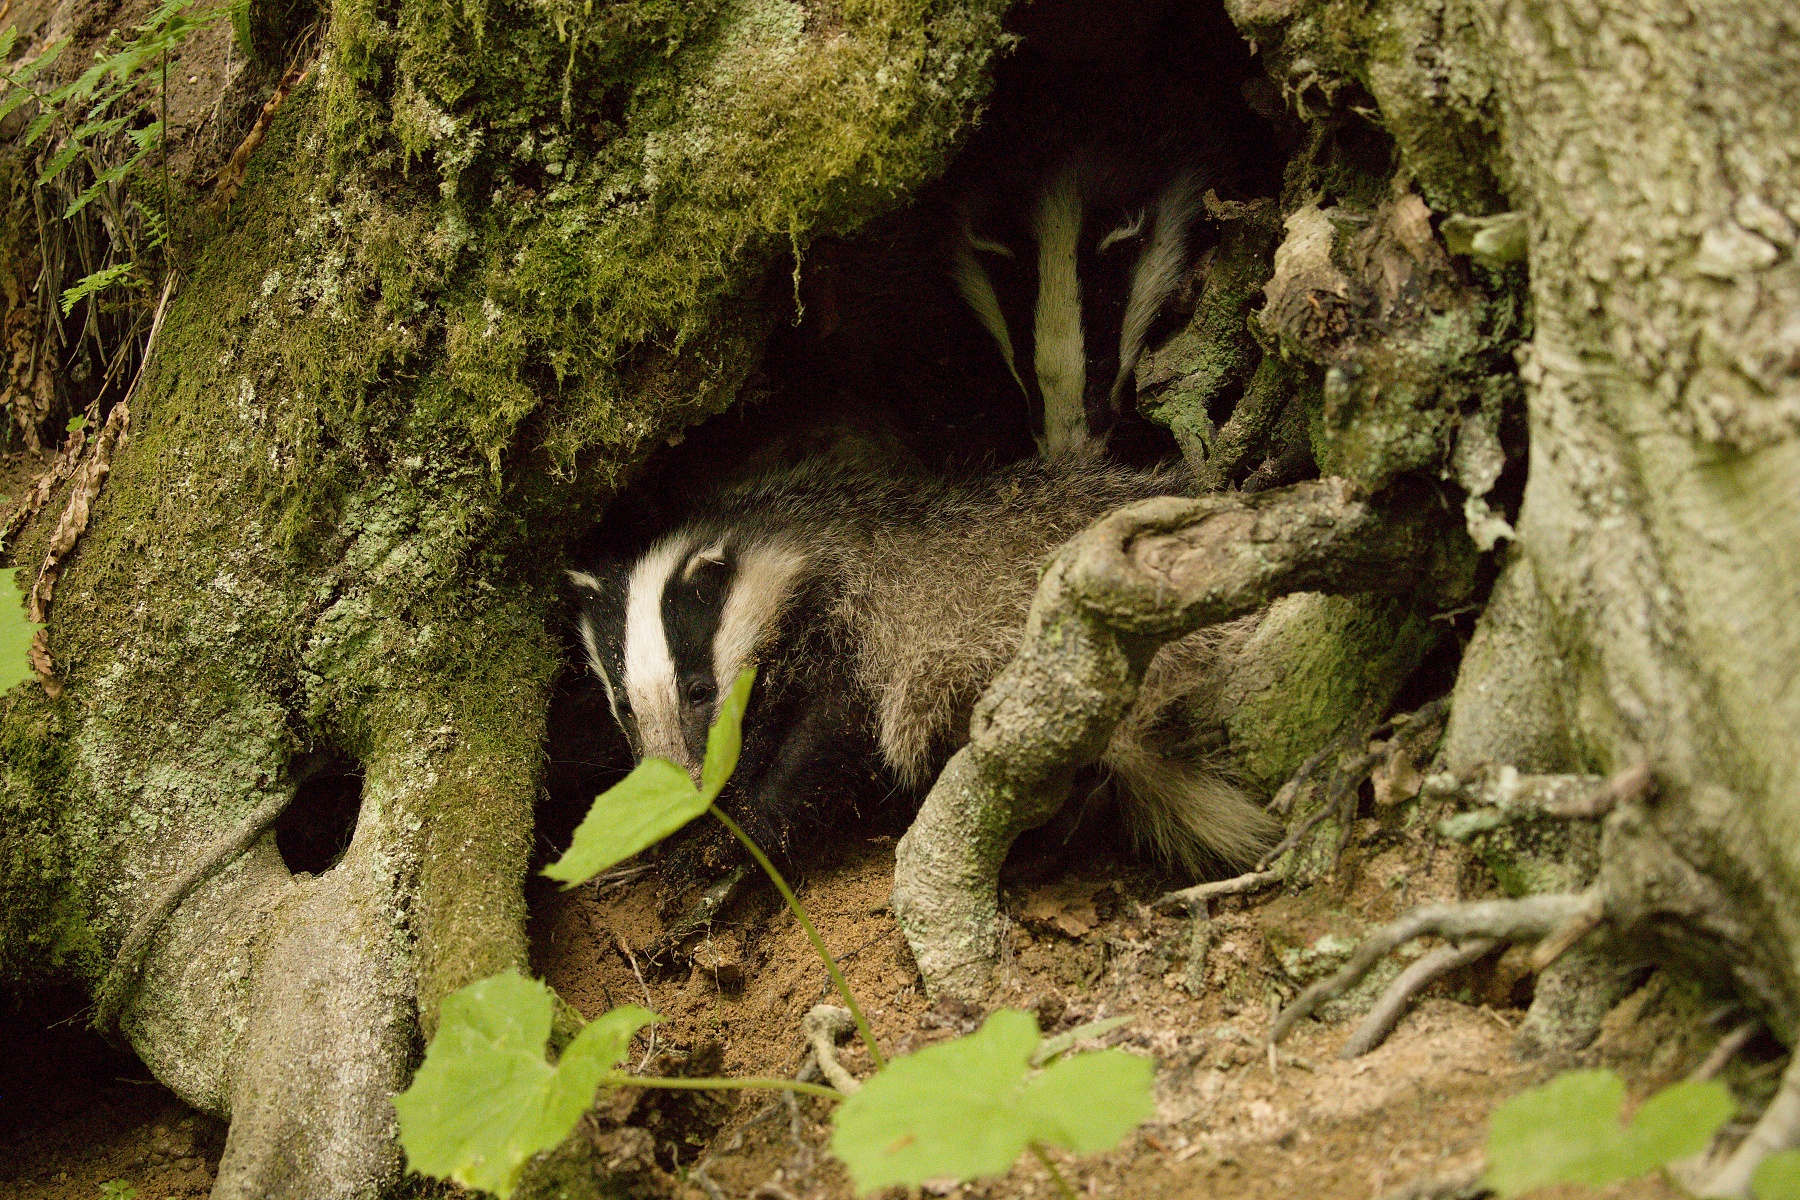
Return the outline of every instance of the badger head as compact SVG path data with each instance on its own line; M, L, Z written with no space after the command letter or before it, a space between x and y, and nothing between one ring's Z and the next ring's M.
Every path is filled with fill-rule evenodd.
M828 772L842 764L829 739L852 739L859 719L843 705L842 672L832 660L828 624L833 581L820 553L778 533L690 527L666 536L637 558L570 574L583 599L578 628L588 664L605 689L609 708L639 758L662 757L686 770L698 785L708 734L723 698L743 669L757 667L758 680L745 715L743 744L735 774L721 800L769 850L784 851L795 826L817 806Z
M948 269L960 295L993 340L1031 407L1034 431L1044 452L1054 456L1106 437L1129 398L1135 369L1155 325L1195 260L1191 234L1201 215L1200 174L1192 166L1171 166L1157 158L1135 163L1116 154L1089 149L1065 157L1046 174L1013 174L996 185L964 195L958 203Z

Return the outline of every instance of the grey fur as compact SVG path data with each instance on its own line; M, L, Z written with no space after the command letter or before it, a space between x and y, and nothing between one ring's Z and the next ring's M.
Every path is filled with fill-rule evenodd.
M921 793L967 736L974 701L1018 650L1040 568L1057 546L1118 505L1184 490L1181 471L1130 469L1084 453L1008 467L955 481L878 473L820 459L722 493L697 517L657 543L700 546L730 539L743 556L776 547L807 559L779 596L761 598L766 631L750 657L761 666L795 670L775 632L797 594L809 594L822 609L803 618L847 670L816 672L864 692L883 765L899 785ZM1278 831L1277 822L1243 794L1219 753L1195 748L1196 732L1217 726L1223 670L1255 625L1253 618L1189 636L1161 649L1148 669L1138 702L1116 731L1103 760L1131 834L1142 850L1191 872L1212 863L1252 861ZM639 744L674 739L640 728Z

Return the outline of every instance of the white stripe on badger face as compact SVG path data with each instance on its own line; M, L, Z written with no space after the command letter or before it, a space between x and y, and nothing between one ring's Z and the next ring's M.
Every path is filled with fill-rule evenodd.
M1072 164L1062 170L1040 198L1033 224L1039 251L1039 281L1034 322L1036 338L1034 365L1044 406L1045 450L1053 457L1080 446L1086 439L1084 396L1085 357L1077 251L1083 213L1077 168Z
M724 698L744 668L753 664L758 651L767 644L808 562L807 556L799 549L779 544L759 544L741 550L712 645L717 695Z
M1111 400L1117 409L1145 346L1150 327L1169 297L1180 284L1185 265L1187 233L1200 211L1197 177L1185 172L1163 190L1156 201L1156 223L1150 244L1143 249L1133 271L1131 289L1121 329L1118 371L1111 388Z
M676 536L658 543L633 566L629 578L626 609L624 686L636 721L641 757L662 757L694 773L700 768L685 744L675 666L662 617L662 599L669 579L687 559L693 548L692 538Z
M621 723L614 683L606 670L598 645L597 633L590 618L584 611L577 620L578 631L585 650L589 666L602 683L608 700L609 708L616 722ZM566 571L566 575L578 589L597 595L603 591L599 580L590 573L570 569Z
M974 236L965 220L961 235L956 241L952 258L951 277L961 295L981 324L995 340L1009 372L1024 393L1028 394L1016 367L1014 346L991 277L975 255L975 250L988 250L1012 258L1012 252L1004 246Z

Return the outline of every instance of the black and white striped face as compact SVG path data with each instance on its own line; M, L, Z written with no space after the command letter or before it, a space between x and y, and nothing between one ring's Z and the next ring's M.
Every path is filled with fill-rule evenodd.
M1066 161L1023 205L1013 197L974 196L963 201L952 252L951 275L961 295L993 340L1031 406L1034 432L1044 453L1062 455L1091 439L1104 440L1131 389L1134 371L1155 323L1192 264L1188 237L1201 211L1198 176L1188 171L1146 180L1095 163L1088 157Z
M770 643L807 562L803 553L783 545L681 531L663 539L631 564L594 573L570 572L584 599L578 627L590 667L602 682L610 708L639 758L659 756L687 769L697 782L708 735L721 696Z

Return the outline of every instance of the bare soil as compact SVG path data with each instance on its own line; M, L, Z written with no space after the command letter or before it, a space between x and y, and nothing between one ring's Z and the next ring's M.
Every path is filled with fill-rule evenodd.
M1377 1051L1350 1063L1336 1058L1353 1014L1304 1025L1271 1068L1263 1038L1273 1004L1334 962L1332 947L1413 904L1492 894L1491 879L1459 849L1418 828L1394 832L1367 820L1335 877L1301 890L1214 901L1204 962L1196 965L1193 918L1156 915L1146 905L1172 882L1128 863L1104 860L1015 880L1007 890L1009 962L988 1007L929 1002L888 908L893 839L855 837L822 850L797 889L868 1013L882 1046L897 1055L975 1027L999 1005L1033 1010L1047 1032L1114 1015L1133 1020L1102 1040L1158 1062L1158 1116L1114 1152L1062 1165L1082 1194L1136 1200L1386 1197L1477 1162L1488 1116L1502 1100L1573 1065L1607 1065L1625 1073L1635 1099L1682 1076L1701 1060L1722 1029L1695 1019L1694 1000L1656 975L1617 1008L1594 1046L1560 1060L1522 1061L1511 1046L1529 988L1509 956L1440 982ZM534 969L588 1018L616 1004L645 1003L665 1019L635 1045L632 1067L659 1073L793 1075L808 1057L799 1024L810 1005L833 1000L826 974L797 923L766 887L746 887L698 937L671 948L664 934L680 907L666 902L654 869L631 881L567 892L532 884ZM8 1018L0 1070L0 1195L26 1200L91 1200L114 1179L136 1186L138 1200L205 1195L224 1140L222 1125L185 1107L132 1060L89 1035L73 1003ZM627 1148L651 1193L705 1200L718 1196L836 1200L853 1194L844 1170L828 1155L828 1105L764 1094L627 1093L604 1096L583 1126L595 1141ZM926 1192L996 1200L1053 1195L1046 1172L1027 1158L1006 1178ZM1677 1197L1671 1184L1652 1178L1608 1190L1610 1197ZM867 1073L867 1056L852 1043L840 1055L852 1072ZM1752 1046L1740 1071L1770 1075ZM1572 1187L1543 1194L1571 1198L1593 1194Z

